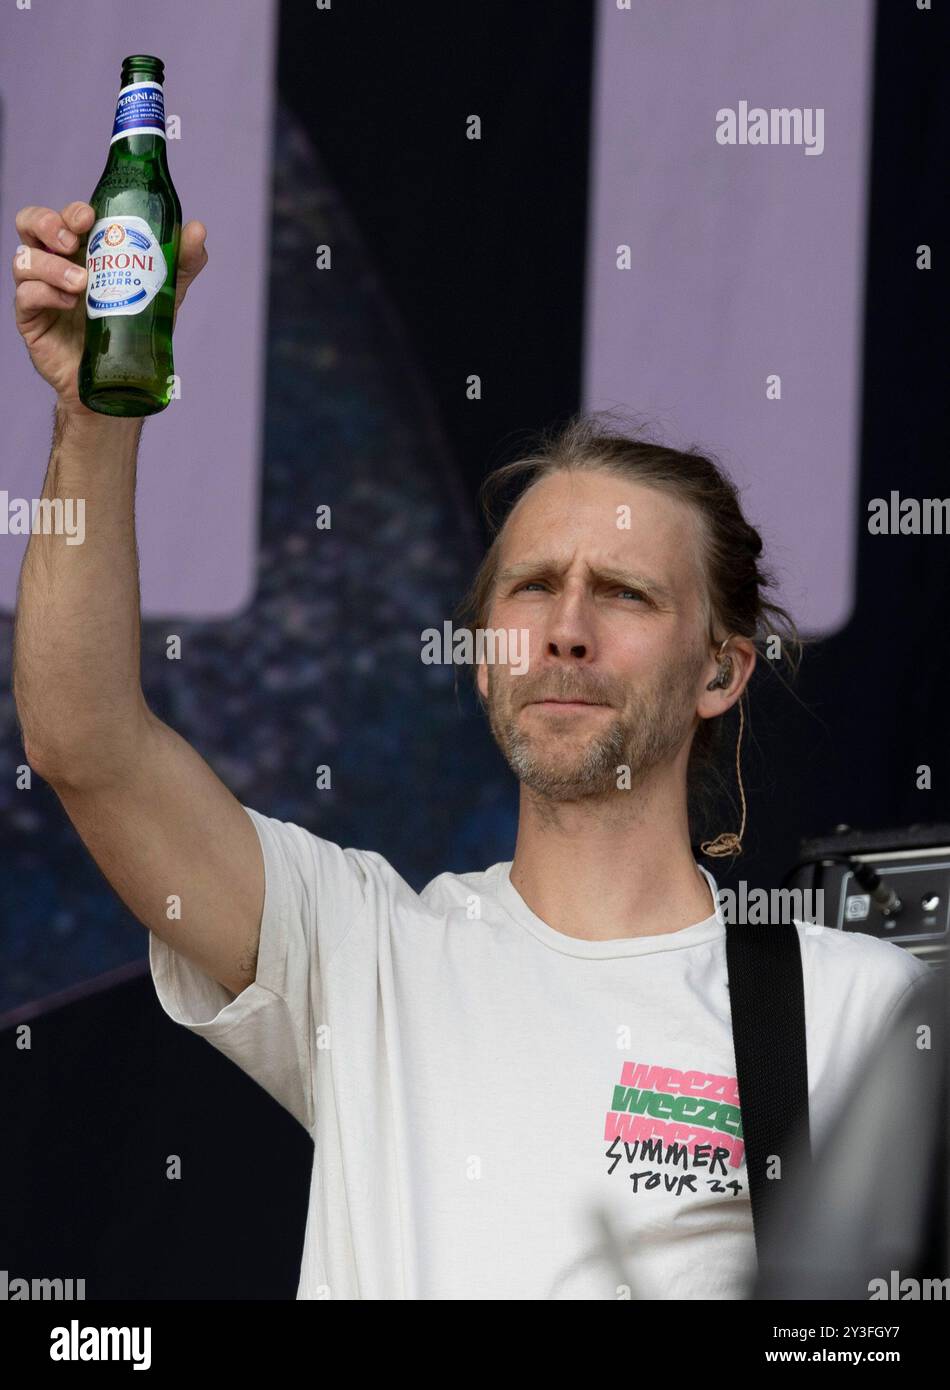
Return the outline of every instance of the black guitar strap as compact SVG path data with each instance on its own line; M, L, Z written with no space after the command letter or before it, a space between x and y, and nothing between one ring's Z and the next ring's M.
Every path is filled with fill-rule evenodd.
M811 1165L803 972L798 932L793 923L755 925L726 923L726 947L732 1026L745 1153L758 1261L762 1267L770 1204L789 1180L806 1180L805 1169ZM777 1156L781 1161L781 1181L768 1177L769 1164Z

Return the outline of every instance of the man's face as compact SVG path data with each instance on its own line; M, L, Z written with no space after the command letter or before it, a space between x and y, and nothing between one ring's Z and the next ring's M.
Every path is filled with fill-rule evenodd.
M705 640L696 522L691 509L661 491L600 472L551 475L526 492L509 518L503 539L488 627L519 631L527 645L526 671L517 675L509 664L479 664L478 679L495 739L520 782L542 796L561 801L612 796L620 786L637 786L652 770L681 756L684 769L710 651ZM622 768L629 768L629 782L620 782Z

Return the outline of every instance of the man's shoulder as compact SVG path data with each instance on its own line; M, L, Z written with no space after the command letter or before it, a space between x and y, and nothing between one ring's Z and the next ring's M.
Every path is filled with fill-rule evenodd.
M418 892L386 856L378 851L337 842L299 824L262 813L245 804L244 808L257 828L268 867L274 877L291 872L314 897L340 883L351 883L364 902L387 903L408 914L443 915L468 904L473 897L491 897L500 874L508 866L501 862L486 869L465 872L443 871L433 878Z
M819 925L796 918L795 923L804 952L830 964L835 963L847 968L855 968L864 963L905 975L909 984L915 975L927 974L927 967L902 946L889 939L878 937L864 931L850 931Z
M461 872L445 871L433 878L421 892L420 898L431 911L445 912L469 905L474 901L494 894L500 875L506 866L502 861L482 870Z
M815 999L823 998L832 1006L841 1005L848 999L873 1003L879 1007L893 1008L910 988L930 976L929 967L895 942L862 932L852 932L821 926L795 919L801 946L806 988Z

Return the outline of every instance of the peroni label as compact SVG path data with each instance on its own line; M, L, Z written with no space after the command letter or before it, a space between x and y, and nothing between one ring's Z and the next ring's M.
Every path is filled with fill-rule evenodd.
M112 315L132 315L140 313L154 298L167 278L167 265L159 242L146 220L137 216L118 215L97 221L91 230L86 253L87 284L86 311L89 319Z
M163 88L160 83L153 81L143 81L130 84L120 90L118 95L111 143L131 135L146 134L155 134L166 137Z

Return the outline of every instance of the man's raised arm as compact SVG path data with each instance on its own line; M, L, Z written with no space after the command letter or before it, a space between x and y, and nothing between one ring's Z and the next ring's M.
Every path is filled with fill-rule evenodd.
M141 690L139 586L134 523L135 473L141 420L110 418L87 410L78 399L77 374L83 343L85 274L71 259L95 217L88 203L71 203L59 213L47 208L25 207L16 218L21 245L14 263L17 325L35 366L57 395L54 435L43 497L84 499L85 533L83 544L67 544L66 535L32 533L20 576L14 644L14 692L28 762L53 787L83 841L119 896L145 926L236 995L254 980L264 891L264 866L255 828L243 808L197 752L149 710ZM207 260L202 224L191 221L183 229L175 308ZM168 919L169 898L181 899L180 918ZM79 283L66 277L79 268Z

